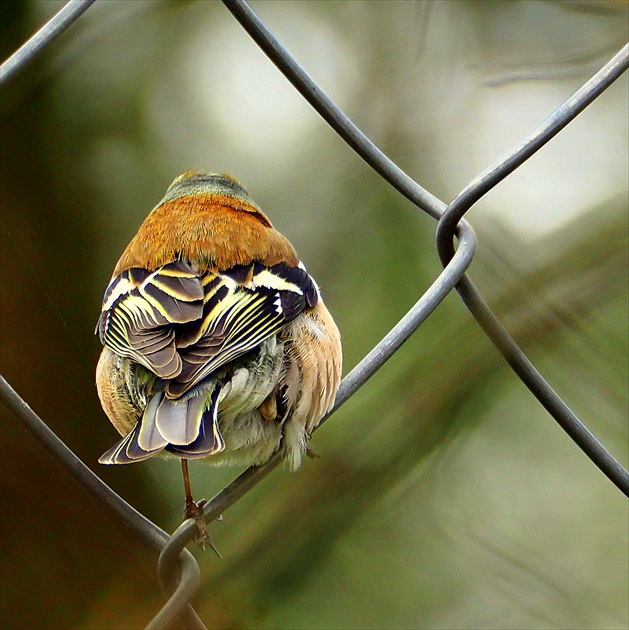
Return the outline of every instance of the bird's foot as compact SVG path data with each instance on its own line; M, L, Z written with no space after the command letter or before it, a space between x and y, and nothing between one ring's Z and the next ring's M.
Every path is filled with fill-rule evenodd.
M184 509L184 519L193 519L197 527L197 533L194 540L204 551L207 544L222 560L222 556L214 544L208 531L203 512L203 508L208 502L204 499L197 502L193 500L187 500Z

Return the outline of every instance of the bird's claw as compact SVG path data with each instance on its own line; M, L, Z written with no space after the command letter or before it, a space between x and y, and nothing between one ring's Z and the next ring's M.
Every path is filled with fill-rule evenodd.
M215 552L218 557L222 559L222 556L214 544L208 531L203 512L203 508L208 501L204 499L197 502L193 501L186 501L184 512L184 519L192 519L195 521L197 528L197 532L194 540L204 551L207 544Z

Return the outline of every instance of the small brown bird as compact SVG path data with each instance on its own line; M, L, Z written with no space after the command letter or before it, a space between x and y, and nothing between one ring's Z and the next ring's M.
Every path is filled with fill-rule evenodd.
M292 469L298 468L312 432L332 406L340 383L342 354L339 330L323 302L318 288L287 239L277 231L241 185L229 176L188 170L171 184L162 200L148 216L118 262L105 294L97 331L104 346L95 375L102 408L123 438L98 460L105 465L135 463L159 454L181 458L186 491L186 517L195 517L200 524L202 503L193 502L186 460L202 458L212 465L260 465L282 447Z

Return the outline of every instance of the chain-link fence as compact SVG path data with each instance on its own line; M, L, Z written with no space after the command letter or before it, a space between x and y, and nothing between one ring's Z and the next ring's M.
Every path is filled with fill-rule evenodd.
M504 157L480 174L447 205L423 188L380 151L370 139L357 128L325 94L243 0L224 0L224 5L269 58L324 120L369 166L420 210L436 220L436 247L444 269L409 311L343 380L333 412L346 402L409 338L452 291L456 290L471 314L526 387L583 452L625 495L629 496L629 475L563 401L534 366L493 313L466 273L476 251L476 236L464 216L478 201L548 142L605 91L629 66L629 47L625 46L589 80ZM192 628L206 627L190 606L200 580L198 565L186 547L194 538L196 525L191 521L184 522L171 537L130 506L87 468L29 407L2 377L0 385L4 404L54 458L104 505L135 533L161 552L158 567L160 582L168 601L147 627L167 628L179 625ZM28 64L89 8L94 0L72 0L30 40L1 66L2 86L27 68ZM213 521L260 482L278 465L280 458L277 454L267 464L247 470L205 505L204 514L207 522Z

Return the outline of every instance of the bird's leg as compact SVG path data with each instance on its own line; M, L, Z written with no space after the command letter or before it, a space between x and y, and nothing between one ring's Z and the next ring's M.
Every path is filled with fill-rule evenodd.
M188 464L188 460L184 458L182 460L182 469L184 481L185 493L184 519L192 518L196 523L198 531L195 541L205 550L205 543L209 544L218 556L222 557L213 544L206 525L203 513L203 506L208 502L204 499L198 502L195 502L192 495Z

